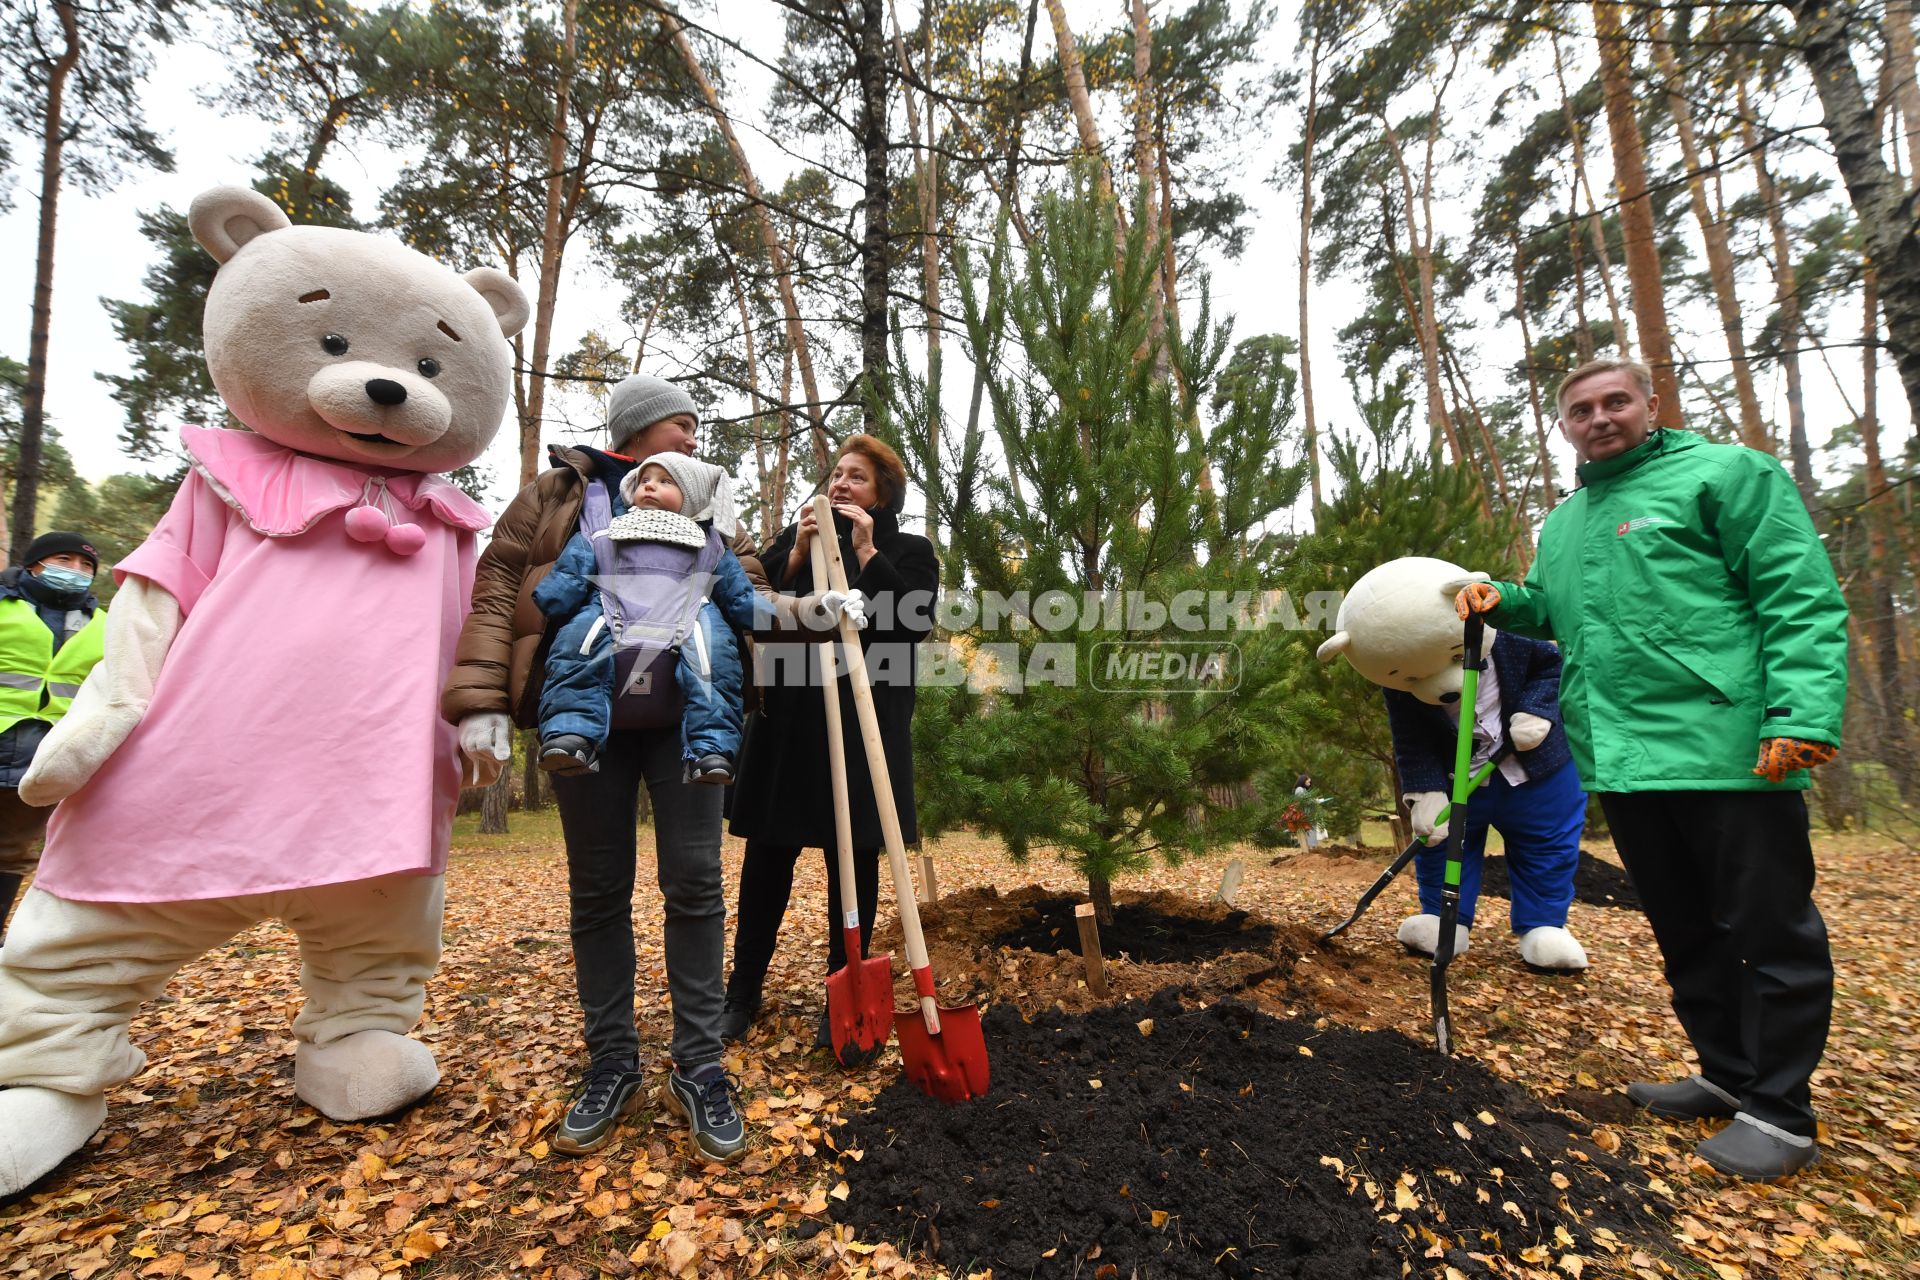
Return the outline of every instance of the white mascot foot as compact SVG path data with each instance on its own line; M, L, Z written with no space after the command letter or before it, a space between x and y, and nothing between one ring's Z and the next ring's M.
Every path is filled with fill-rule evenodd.
M1536 968L1565 972L1578 972L1589 968L1588 958L1581 944L1563 927L1541 926L1527 931L1519 941L1519 951L1524 962Z
M1430 914L1417 914L1404 920L1398 931L1398 940L1410 951L1429 956L1436 954L1438 945L1440 921L1438 916ZM1454 954L1458 956L1466 953L1469 947L1469 927L1456 925Z
M105 1094L74 1095L36 1087L24 1086L0 1090L0 1198L18 1193L55 1168L63 1159L79 1150L106 1119Z
M383 1030L371 1029L358 1032L322 1046L302 1041L296 1048L296 1094L332 1120L355 1121L390 1114L421 1099L437 1085L441 1076L431 1051L421 1042Z

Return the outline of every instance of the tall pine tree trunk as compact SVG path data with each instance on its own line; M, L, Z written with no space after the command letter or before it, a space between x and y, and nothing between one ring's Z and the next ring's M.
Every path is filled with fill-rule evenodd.
M1889 170L1881 151L1874 110L1862 88L1850 51L1856 37L1853 15L1822 0L1791 0L1800 45L1823 109L1825 128L1879 280L1887 334L1885 345L1894 357L1915 423L1920 425L1920 226L1916 226L1912 196ZM1905 126L1913 130L1920 122L1908 119Z
M59 195L63 177L64 148L67 137L64 114L65 87L80 55L80 38L73 0L55 0L54 8L62 30L64 48L49 69L45 101L42 105L42 163L37 251L26 381L22 397L22 416L12 509L10 562L20 566L35 535L45 413L45 399Z
M861 21L853 68L860 87L859 123L864 161L863 226L861 241L861 378L863 427L869 434L878 431L889 366L889 313L887 305L891 258L889 232L890 187L888 170L889 142L887 127L887 61L884 0L860 0Z
M1160 225L1157 195L1158 166L1154 158L1152 93L1152 35L1145 0L1131 0L1133 89L1134 161L1138 187L1142 201L1142 218L1149 235L1157 233ZM1158 344L1165 330L1165 304L1162 289L1162 273L1157 273L1149 285L1148 344ZM1168 359L1164 346L1159 346L1157 359L1163 373Z
M1908 159L1908 172L1920 179L1920 77L1916 70L1915 40L1914 27L1916 7L1912 0L1888 0L1885 18L1887 45L1886 68L1899 118L1902 122Z
M1381 120L1382 134L1397 170L1402 189L1404 215L1416 272L1417 298L1402 280L1420 352L1430 434L1429 448L1437 450L1443 440L1447 443L1453 462L1462 462L1465 456L1446 413L1436 315L1430 220L1423 236L1418 213L1420 204L1397 132L1383 116Z
M1652 370L1654 390L1660 401L1658 423L1664 426L1680 426L1680 397L1665 306L1664 289L1644 158L1644 148L1633 93L1629 45L1616 0L1594 0L1592 7L1601 60L1603 94L1609 124L1625 254L1641 358Z
M1549 512L1557 502L1557 484L1550 451L1543 410L1526 294L1526 264L1523 246L1517 226L1510 228L1515 280L1515 314L1521 329L1524 347L1523 361L1527 379L1529 402L1537 447L1537 462L1541 474L1542 496L1539 505L1542 512Z
M545 206L533 334L528 402L520 424L520 486L531 483L538 472L551 338L565 238L563 207L568 174L566 155L572 84L576 66L578 0L566 0L563 12L563 46L553 117L547 140Z
M1613 327L1613 343L1622 354L1632 355L1631 333L1625 322L1613 280L1611 260L1604 222L1594 195L1586 153L1585 134L1567 90L1558 35L1552 39L1555 71L1563 114L1568 130L1576 191L1570 194L1570 216L1577 219L1577 226L1569 226L1569 233L1577 271L1581 251L1578 245L1578 226L1586 227L1595 251L1598 271ZM1581 357L1583 362L1594 357L1590 335ZM1578 213L1578 199L1584 197L1588 212L1583 218ZM1584 329L1584 298L1582 294L1582 325Z
M1816 504L1817 490L1812 472L1799 348L1805 330L1797 282L1797 273L1782 200L1771 175L1766 148L1751 119L1743 76L1736 79L1736 96L1743 137L1755 172L1756 188L1770 231L1776 292L1775 296L1780 319L1781 365L1785 380L1788 415L1790 464L1796 486L1810 511Z
M1742 442L1751 448L1766 449L1770 446L1743 336L1743 320L1737 293L1735 267L1726 225L1715 217L1708 200L1705 173L1679 65L1658 16L1651 25L1655 60L1666 83L1666 96L1682 151L1691 206L1705 243L1711 283L1729 356L1739 411L1739 426Z
M661 26L673 42L731 154L754 214L776 283L786 323L787 343L795 359L806 399L813 451L818 467L824 472L833 455L825 432L824 405L819 394L810 349L798 305L790 259L775 228L771 212L730 119L681 24L669 11L659 10Z
M1323 505L1322 479L1310 360L1309 290L1311 271L1311 233L1314 198L1313 166L1318 104L1317 95L1323 38L1316 24L1310 52L1310 69L1302 143L1302 192L1300 218L1298 278L1299 342L1299 378L1312 507L1316 516Z
M925 325L929 395L927 400L922 467L926 501L925 532L938 554L941 549L939 499L941 480L941 408L931 392L937 384L941 358L941 317L939 307L938 203L935 102L930 90L934 71L933 32L936 16L931 9L922 17L925 30L924 82L929 88L924 133L912 86L903 79L902 91L912 143L916 194L922 233L922 302ZM896 12L892 14L895 54L904 75L910 75L912 68Z

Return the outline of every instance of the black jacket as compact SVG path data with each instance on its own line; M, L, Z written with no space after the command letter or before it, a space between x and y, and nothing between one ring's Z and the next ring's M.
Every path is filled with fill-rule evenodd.
M754 681L760 688L760 709L749 719L732 804L731 829L734 835L800 847L835 848L835 829L820 661L825 645L757 642ZM850 522L836 514L835 523L853 588L868 597L869 626L861 633L896 808L905 841L918 840L911 751L916 645L930 633L940 568L930 541L898 529L898 505L873 513L875 554L856 574ZM884 844L849 679L842 675L839 687L854 846L868 849ZM790 579L785 572L798 527L790 524L759 556L772 588L798 596L816 590L810 565L804 562Z

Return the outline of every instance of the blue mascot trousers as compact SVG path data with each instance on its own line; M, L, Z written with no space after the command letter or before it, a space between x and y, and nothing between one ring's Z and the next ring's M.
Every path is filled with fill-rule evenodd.
M1459 923L1471 927L1480 887L1482 862L1489 827L1503 835L1511 886L1511 927L1516 934L1544 926L1564 927L1574 890L1574 878L1587 805L1575 766L1569 761L1549 776L1514 786L1497 771L1469 800L1463 844ZM1441 912L1446 850L1444 844L1423 849L1415 858L1421 911L1436 916Z

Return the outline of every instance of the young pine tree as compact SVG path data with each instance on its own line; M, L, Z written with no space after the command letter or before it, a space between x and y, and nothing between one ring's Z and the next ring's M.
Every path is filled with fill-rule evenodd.
M1016 863L1037 847L1055 851L1085 875L1099 916L1110 920L1115 878L1206 850L1270 826L1292 787L1266 801L1224 807L1208 801L1245 783L1268 761L1280 718L1269 696L1280 676L1278 638L1240 625L1254 611L1277 541L1266 525L1298 497L1306 473L1291 435L1291 374L1278 359L1245 358L1218 377L1228 337L1200 311L1189 340L1170 324L1163 340L1149 334L1150 286L1160 247L1138 217L1117 254L1113 207L1082 172L1068 189L1041 200L1034 239L1018 263L1001 248L981 281L961 254L957 273L973 358L988 359L993 434L1005 471L986 480L987 501L948 531L982 605L972 626L955 628L955 646L976 659L972 681L930 690L917 724L928 823L971 822L1004 838Z

